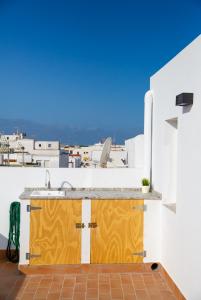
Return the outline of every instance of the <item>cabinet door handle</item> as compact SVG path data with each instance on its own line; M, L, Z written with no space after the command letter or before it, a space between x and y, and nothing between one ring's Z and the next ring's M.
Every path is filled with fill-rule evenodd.
M76 228L80 229L85 227L85 224L83 223L76 223L75 226Z
M96 228L98 226L96 222L91 222L93 223L88 223L88 228Z

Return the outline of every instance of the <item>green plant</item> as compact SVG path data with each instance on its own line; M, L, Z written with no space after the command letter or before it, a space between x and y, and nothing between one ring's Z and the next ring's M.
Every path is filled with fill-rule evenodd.
M149 186L150 184L150 183L149 179L145 178L143 178L142 181L142 186Z

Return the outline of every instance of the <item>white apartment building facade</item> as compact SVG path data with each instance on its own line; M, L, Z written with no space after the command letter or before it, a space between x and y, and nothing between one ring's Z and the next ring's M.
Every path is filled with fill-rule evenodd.
M9 135L0 135L0 141L1 145L0 150L1 154L1 160L0 158L1 165L15 165L46 167L46 168L53 167L57 168L62 167L68 167L68 154L60 149L60 143L57 141L36 141L33 139L26 138L25 134L19 133Z

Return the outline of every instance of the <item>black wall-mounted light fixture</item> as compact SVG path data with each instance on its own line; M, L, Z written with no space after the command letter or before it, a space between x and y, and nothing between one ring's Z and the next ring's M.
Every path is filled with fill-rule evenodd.
M193 104L193 93L182 93L176 96L176 106L188 106Z

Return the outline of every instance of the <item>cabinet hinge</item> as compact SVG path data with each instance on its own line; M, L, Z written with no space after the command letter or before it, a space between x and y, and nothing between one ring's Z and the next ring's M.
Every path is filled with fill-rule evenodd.
M34 254L26 253L26 260L30 260L32 258L36 258L42 256L39 254Z
M27 212L31 212L33 210L39 210L43 208L41 207L33 206L29 205L27 205Z
M139 211L147 211L147 205L136 205L138 206L133 206L132 209Z
M137 256L146 257L147 256L147 252L145 251L141 251L143 252L138 252L132 253L133 256Z
M77 223L76 222L75 227L79 229L80 227L80 229L85 227L85 224L83 223Z
M96 228L98 226L96 222L91 222L93 223L88 223L88 228Z

